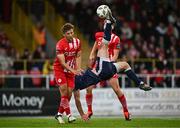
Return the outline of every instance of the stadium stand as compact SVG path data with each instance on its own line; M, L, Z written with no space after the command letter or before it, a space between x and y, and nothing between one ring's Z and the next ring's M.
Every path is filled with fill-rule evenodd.
M179 58L180 54L179 44L180 40L179 36L180 32L180 27L179 23L180 18L178 12L178 7L179 5L177 1L170 1L172 2L164 1L142 1L140 2L135 0L131 1L127 0L119 0L121 1L112 0L109 4L112 8L113 12L116 16L118 20L117 28L115 32L121 37L121 43L122 51L120 54L120 58L126 57L132 61L137 58L145 58L156 59L160 62L156 63L153 68L148 68L150 64L142 63L137 67L136 72L141 73L138 69L142 68L147 69L149 73L153 73L153 69L157 69L159 72L163 72L163 70L172 70L169 72L174 72L173 68L172 59ZM79 1L75 3L65 0L62 1L54 0L50 2L52 2L57 12L63 16L68 21L75 22L83 33L84 33L89 40L90 45L94 39L92 34L102 28L102 25L99 25L99 28L96 27L99 19L97 19L95 11L96 7L95 5L103 4L97 1L91 1L87 2L83 1ZM87 21L91 18L91 22ZM179 64L175 65L179 67Z
M127 59L137 74L179 74L180 66L180 16L178 12L180 5L179 1L170 1L162 0L158 1L154 0L149 1L139 0L141 1L133 0L110 0L108 4L117 18L117 25L115 31L121 38L121 46L120 59ZM22 17L26 22L27 30L17 30L22 38L28 36L28 38L23 40L27 43L29 49L22 47L23 49L19 50L15 50L16 47L11 47L11 43L6 41L9 48L2 48L3 43L1 40L1 52L4 52L8 54L7 56L11 58L8 66L1 66L1 68L7 67L6 71L10 69L9 74L16 74L29 73L33 68L38 68L42 75L44 65L47 58L52 62L53 58L49 58L49 51L43 49L39 47L38 43L32 43L37 42L41 44L47 43L42 38L47 38L41 33L36 33L45 31L36 31L39 30L35 26L39 23L45 23L44 26L50 33L54 34L49 28L45 20L48 12L47 4L52 4L51 8L55 10L55 15L50 15L57 18L57 15L61 16L66 21L74 23L85 38L89 44L86 48L87 49L92 45L94 38L93 36L95 32L102 29L102 25L97 17L95 12L97 6L104 3L94 0L86 1L76 0L78 1L61 0L31 0L27 1L21 0L16 0L15 3L4 3L11 7L7 14L2 12L6 6L3 6L3 10L1 7L1 22L9 23L16 27L20 26L26 29L25 25L23 26L14 21L18 16L17 11L19 15L23 12ZM169 78L166 78L165 83L162 83L163 79L159 77L153 80L154 85L165 87L170 82ZM84 50L84 54L88 55L89 53ZM180 81L177 77L176 82ZM33 34L32 29L34 29L34 37ZM0 54L4 57L7 55ZM43 30L41 25L39 28ZM18 11L20 7L21 11ZM23 15L27 15L27 18ZM37 40L41 38L41 41ZM54 49L52 48L52 54Z

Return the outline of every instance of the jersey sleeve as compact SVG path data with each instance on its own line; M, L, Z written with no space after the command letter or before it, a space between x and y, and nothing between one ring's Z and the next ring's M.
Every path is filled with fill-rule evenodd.
M56 45L56 55L61 54L65 53L64 52L64 48L61 42L58 42Z

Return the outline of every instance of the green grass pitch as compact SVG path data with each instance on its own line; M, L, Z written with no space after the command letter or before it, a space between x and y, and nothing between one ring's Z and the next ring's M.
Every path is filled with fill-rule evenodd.
M88 122L84 122L80 119L77 119L77 121L73 123L59 124L58 123L53 117L44 118L38 117L40 118L32 117L34 118L27 117L23 118L13 117L14 118L6 117L1 117L0 120L0 128L180 128L180 118L134 118L130 121L126 121L122 118L99 118L94 117L90 120ZM67 123L67 118L66 121Z

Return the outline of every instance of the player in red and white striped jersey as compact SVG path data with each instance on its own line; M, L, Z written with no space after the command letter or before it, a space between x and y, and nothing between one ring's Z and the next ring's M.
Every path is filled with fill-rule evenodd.
M68 122L72 122L76 120L76 118L71 115L70 107L69 102L71 98L72 92L74 88L74 85L75 75L77 75L81 74L81 44L79 39L74 37L74 27L72 24L68 23L66 23L62 28L63 38L57 42L56 47L56 57L53 66L54 70L54 74L56 82L59 88L60 94L61 94L60 101L61 101L59 107L57 115L55 117L59 122L60 123L65 123L62 117L63 113L65 112L68 117Z
M111 39L109 44L108 45L109 58L113 61L116 61L117 60L120 49L120 39L116 34L112 33L111 35ZM96 42L99 42L97 45L98 48L101 44L103 42L101 41L103 37L104 33L105 32L96 32L95 35Z

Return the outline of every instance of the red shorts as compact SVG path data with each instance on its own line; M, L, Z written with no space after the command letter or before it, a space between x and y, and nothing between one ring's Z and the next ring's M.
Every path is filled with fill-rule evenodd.
M67 84L67 86L73 89L75 85L75 75L68 73L63 72L65 71L54 70L54 74L56 82L58 86L63 86L61 85Z

